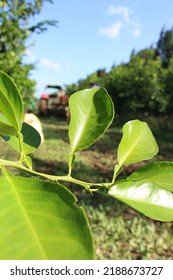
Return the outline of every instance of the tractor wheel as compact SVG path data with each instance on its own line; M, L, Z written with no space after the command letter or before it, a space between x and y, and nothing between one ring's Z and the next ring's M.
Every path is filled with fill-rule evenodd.
M39 104L39 113L42 115L47 116L47 100L45 99L40 99Z

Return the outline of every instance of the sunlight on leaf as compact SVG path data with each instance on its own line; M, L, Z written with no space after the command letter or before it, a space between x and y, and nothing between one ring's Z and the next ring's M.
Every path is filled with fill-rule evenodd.
M173 221L173 195L172 193L161 188L157 185L153 183L146 180L142 180L134 181L127 180L116 184L112 186L108 192L111 196L123 202L142 213L148 217L161 221Z
M23 152L27 155L32 152L38 148L41 142L41 138L40 135L37 130L30 125L26 123L23 123L22 125L21 136L23 149ZM20 152L20 148L18 138L15 136L8 137L2 135L2 138L11 146L17 151Z
M21 97L21 96L17 87L11 78L6 74L2 71L0 71L0 101L1 99L0 106L0 111L4 116L9 121L11 126L13 126L16 132L16 134L20 131L22 126L23 110L23 103ZM5 133L0 131L1 135ZM4 121L4 126L6 126L6 124ZM11 135L13 134L8 134Z
M32 179L10 176L5 176L0 178L0 214L0 260L27 260L48 259L52 260L69 259L93 259L93 246L90 232L84 212L81 208L77 207L75 203L76 199L74 195L63 186L53 183Z
M16 130L5 116L0 113L0 134L4 134L9 136L14 135L16 135L17 131L16 133Z
M112 122L114 115L114 107L111 99L107 92L104 88L90 88L92 89L87 89L79 91L72 95L70 98L69 104L71 117L69 128L69 137L70 141L71 153L82 150L87 148L91 145L101 137Z
M168 162L164 161L166 162L155 162L142 167L138 170L130 175L127 179L133 181L144 179L148 179L148 180L169 191L173 192L173 164L172 162Z
M134 120L126 123L123 128L123 136L119 145L118 150L118 162L120 166L127 164L138 162L143 160L147 160L155 156L158 152L158 146L152 133L150 129L147 124L147 123L139 121L140 120Z

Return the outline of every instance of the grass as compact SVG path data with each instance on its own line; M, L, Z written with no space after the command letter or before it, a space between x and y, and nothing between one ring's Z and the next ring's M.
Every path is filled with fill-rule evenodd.
M95 258L98 259L155 259L172 259L173 253L173 223L163 223L149 219L138 213L120 202L113 199L96 194L92 195L79 187L68 183L68 187L75 193L78 198L78 204L84 208L87 214L92 231L95 245ZM122 135L121 128L116 128L112 125L107 133L96 143L89 149L77 153L76 161L74 166L73 175L76 178L91 182L102 182L110 181L112 177L113 167L116 161L116 150ZM68 124L65 120L53 119L42 119L43 128L45 137L45 142L41 145L39 149L32 154L34 168L39 171L56 175L66 175L68 170L67 157L69 149L68 132ZM164 131L154 126L153 132L160 147L160 153L154 160L168 160L173 161L173 131L169 129ZM16 155L8 146L2 145L2 139L0 145L1 158L15 159ZM124 174L129 174L141 165L142 163L129 166L124 169Z

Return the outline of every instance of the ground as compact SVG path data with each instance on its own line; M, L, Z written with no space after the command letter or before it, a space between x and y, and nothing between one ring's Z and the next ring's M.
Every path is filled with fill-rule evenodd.
M173 223L163 223L149 219L120 202L116 200L97 194L92 195L80 187L68 183L68 187L77 195L79 205L84 207L86 212L93 235L95 247L95 259L172 259L173 253ZM90 182L108 182L112 179L113 167L116 162L116 153L117 147L122 135L122 130L120 127L116 128L114 123L109 129L102 139L101 139L90 148L77 153L74 168L73 177ZM53 118L49 119L43 118L42 122L45 140L38 150L33 153L32 156L34 167L37 171L57 175L66 175L68 170L67 159L69 150L68 129L68 121ZM168 128L165 130L154 127L153 132L159 145L160 150L159 153L153 160L168 160L173 161L173 132ZM2 158L14 159L16 155L8 146L2 145L2 139L0 151ZM144 162L124 167L123 175L128 175L146 162Z

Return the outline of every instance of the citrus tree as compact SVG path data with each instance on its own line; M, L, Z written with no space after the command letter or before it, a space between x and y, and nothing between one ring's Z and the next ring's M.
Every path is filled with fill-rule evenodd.
M47 30L49 26L56 25L57 22L53 20L46 20L37 22L37 16L41 13L43 6L47 3L53 3L52 0L12 0L0 0L0 64L0 68L13 78L17 83L21 93L22 93L22 97L27 107L29 106L34 97L35 88L36 82L31 79L30 75L35 66L34 62L29 64L24 61L24 58L26 54L26 50L33 45L32 34L39 34Z
M0 167L1 171L0 184L0 259L94 259L94 249L91 231L84 210L76 204L77 198L65 185L68 181L77 184L88 191L88 195L98 193L120 200L150 218L162 221L173 221L173 162L156 162L147 164L129 176L121 178L120 174L125 165L153 158L158 152L158 146L150 129L146 123L139 120L131 120L124 125L122 138L117 149L117 162L113 168L112 182L94 183L79 180L71 175L77 152L88 148L102 136L113 121L114 115L114 107L110 96L104 88L95 88L82 90L71 95L69 103L71 117L69 127L70 150L68 154L68 174L64 176L54 176L50 174L40 173L33 169L30 154L39 147L41 141L39 133L31 126L22 122L23 116L23 102L17 86L8 75L0 70L0 134L4 141L4 145L10 145L19 153L18 161L11 161L4 159L0 159ZM30 175L30 177L15 176L10 168L16 168Z

